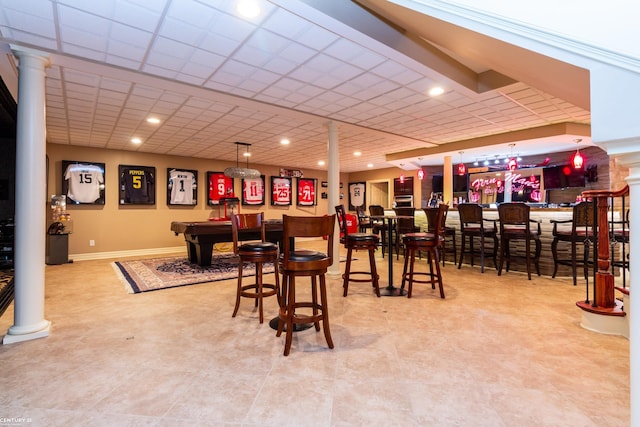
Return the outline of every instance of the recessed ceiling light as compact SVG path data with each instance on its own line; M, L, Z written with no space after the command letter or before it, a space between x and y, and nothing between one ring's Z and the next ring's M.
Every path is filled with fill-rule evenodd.
M323 166L325 165L325 161L321 160L319 162L318 160L318 164L319 166Z
M367 164L368 169L369 168L373 168L374 165L372 163L368 163L370 164Z
M151 124L159 124L161 120L155 117L150 117L146 119L147 122Z
M246 18L254 18L260 15L261 11L259 4L256 0L242 0L238 2L237 9L238 13L242 16Z
M361 156L362 153L360 151L356 151L352 154L354 154L354 156L359 157L357 156Z
M438 96L444 93L444 88L440 87L441 86L437 86L432 88L429 90L429 95L432 96Z
M142 142L141 138L135 137L131 139L131 142L135 144L141 144Z
M281 144L284 145L289 145L290 143L290 141L286 138L282 138L280 141Z

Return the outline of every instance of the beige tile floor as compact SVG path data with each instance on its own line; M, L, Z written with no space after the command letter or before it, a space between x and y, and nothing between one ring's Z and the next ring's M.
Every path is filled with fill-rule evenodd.
M132 295L125 292L107 259L46 267L46 318L52 322L52 332L47 338L0 347L0 426L3 418L26 417L33 426L435 426L617 426L629 424L629 342L621 337L595 334L579 327L581 314L574 302L584 298L584 283L574 288L568 279L535 278L531 281L513 271L498 277L493 269L481 274L478 268L446 266L444 270L446 300L425 285L415 285L413 298L375 297L368 284L351 285L348 298L343 298L340 279L329 279L331 326L335 349L327 349L323 335L312 329L295 334L290 357L282 356L283 342L267 324L259 324L252 302L243 299L237 318L231 318L235 292L235 281L218 282ZM4 333L13 322L13 306L0 319L0 333ZM267 319L277 314L275 299L266 302ZM377 263L386 285L386 260ZM400 275L401 261L396 264L395 277ZM363 252L356 263L367 262Z

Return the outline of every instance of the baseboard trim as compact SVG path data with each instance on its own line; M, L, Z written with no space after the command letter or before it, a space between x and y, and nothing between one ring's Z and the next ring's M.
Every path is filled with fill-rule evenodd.
M70 254L68 259L75 261L83 261L103 259L128 257L139 256L158 255L184 253L186 256L186 249L184 245L176 247L154 248L120 251L98 252L90 253Z

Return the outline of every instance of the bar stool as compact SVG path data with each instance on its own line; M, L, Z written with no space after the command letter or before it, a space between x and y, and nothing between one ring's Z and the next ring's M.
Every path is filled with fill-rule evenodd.
M360 282L371 283L377 296L380 297L379 282L379 276L377 272L375 260L375 251L379 243L379 238L376 234L358 233L348 233L346 214L344 205L337 205L335 208L342 236L339 241L344 244L347 251L347 257L345 267L345 273L342 275L343 279L343 297L347 296L349 282ZM352 254L354 250L364 250L368 251L370 267L370 271L351 271ZM368 276L365 278L354 278L353 275L363 275Z
M290 352L294 324L314 324L316 331L320 331L320 321L322 321L325 338L330 349L334 348L329 326L329 316L325 274L328 268L333 262L333 244L336 214L328 216L307 217L283 215L283 249L280 257L281 269L283 275L282 288L282 296L278 319L278 328L276 336L280 337L286 325L286 332L284 356L288 356ZM325 252L295 249L295 238L309 238L311 237L326 237L327 246ZM296 301L296 278L302 276L311 277L311 301ZM303 314L298 309L307 309ZM311 313L306 312L309 308Z
M436 226L433 233L408 233L403 236L403 242L405 249L405 258L402 279L401 289L404 289L406 281L408 285L407 295L410 299L412 295L413 283L431 283L433 290L438 283L441 299L445 298L439 260L439 252L441 248L443 239L442 219L446 214L448 210L448 205L442 203L438 208L438 213L435 221ZM429 272L414 272L416 252L423 251L427 253L427 261L429 265ZM429 278L427 279L418 279L416 276Z
M498 211L500 223L500 254L498 270L499 277L502 272L503 262L506 257L507 263L506 271L509 271L511 256L509 244L513 240L525 240L525 256L528 278L531 281L531 267L530 269L531 255L530 244L532 240L535 242L535 251L533 258L538 276L540 276L539 263L539 259L541 251L541 244L540 240L541 228L540 222L535 220L530 220L530 207L524 203L503 203L498 206ZM537 223L537 230L531 230L530 223Z
M263 298L279 294L278 247L275 243L265 241L265 231L264 212L255 214L231 214L231 220L233 239L233 251L239 256L236 301L232 317L236 316L239 308L241 297L251 298L255 300L255 304L259 312L259 323L263 323ZM243 285L243 268L245 263L255 263L256 272L254 284ZM275 284L263 284L263 263L271 262L274 266ZM240 241L240 231L245 232L253 232L261 240L242 243Z
M454 265L457 264L456 236L456 232L455 228L446 226L446 220L447 216L446 213L442 221L443 238L442 243L442 253L441 258L443 267L445 264L447 242L453 245L452 246L454 258ZM427 232L432 234L435 230L435 226L439 209L437 208L422 208L427 218Z
M573 284L575 287L577 283L577 267L582 266L585 280L588 280L589 256L589 239L593 239L594 233L594 208L593 203L587 202L582 202L577 204L573 208L572 219L563 221L557 220L549 220L553 225L553 239L551 246L554 264L554 270L551 278L555 278L559 265L567 265L572 268ZM570 242L570 258L559 258L558 253L558 242ZM579 242L583 244L582 258L578 260L577 251L577 246ZM570 225L570 229L557 228L559 224Z
M394 209L395 215L400 217L396 219L395 236L395 246L397 259L399 259L399 255L400 243L404 235L408 233L415 233L421 231L415 224L415 207L396 207Z
M484 219L483 214L483 208L478 204L464 203L458 205L458 210L460 222L461 242L460 258L457 269L461 269L465 254L469 254L471 259L471 266L474 266L474 258L476 254L480 255L481 272L484 273L486 248L486 239L494 240L491 255L494 263L494 267L498 267L497 258L498 248L499 244L497 234L497 226L495 220ZM474 238L479 238L480 247L478 251L474 251ZM469 242L469 250L466 249L467 237ZM485 227L485 223L492 224L492 227Z

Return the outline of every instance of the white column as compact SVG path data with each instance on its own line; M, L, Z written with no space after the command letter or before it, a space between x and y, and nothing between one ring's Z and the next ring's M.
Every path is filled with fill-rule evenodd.
M514 173L510 171L506 171L505 173L504 188L504 195L503 202L508 203L512 202L512 185L513 177Z
M340 174L339 151L339 142L337 126L334 122L328 122L326 125L328 129L328 208L329 214L335 213L334 207L345 202L346 198L340 201ZM340 275L339 250L340 245L339 240L339 231L338 222L336 221L334 244L333 248L334 256L334 261L328 270L328 274L334 276ZM345 189L348 187L348 183L345 183Z
M16 162L15 241L14 259L15 279L14 325L10 327L3 340L3 345L49 336L50 322L44 319L45 261L46 201L46 158L45 103L45 68L49 62L45 54L17 47L14 51L19 60Z

